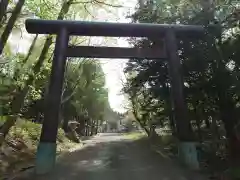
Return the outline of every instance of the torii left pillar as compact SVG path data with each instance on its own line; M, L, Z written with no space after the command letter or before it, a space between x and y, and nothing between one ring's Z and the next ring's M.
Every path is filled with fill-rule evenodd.
M61 102L62 88L63 84L65 67L66 63L66 51L68 46L69 36L68 32L65 28L61 28L58 33L57 36L54 53L54 57L53 59L51 73L49 86L48 97L46 98L46 102L44 116L44 120L42 128L42 131L38 148L36 160L36 167L35 172L40 175L45 174L49 172L54 168L56 157L56 147L57 149L56 141L58 128L59 110L60 112Z

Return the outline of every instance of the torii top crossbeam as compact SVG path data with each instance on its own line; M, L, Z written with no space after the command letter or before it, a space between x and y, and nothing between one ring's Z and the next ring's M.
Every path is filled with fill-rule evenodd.
M26 22L26 28L29 33L38 34L57 34L61 28L65 28L70 35L87 36L97 36L120 37L159 37L164 35L167 31L172 30L179 36L196 37L203 36L206 31L205 26L193 25L174 25L160 24L138 23L120 23L98 22L78 21L56 20L49 20L31 19L27 19Z

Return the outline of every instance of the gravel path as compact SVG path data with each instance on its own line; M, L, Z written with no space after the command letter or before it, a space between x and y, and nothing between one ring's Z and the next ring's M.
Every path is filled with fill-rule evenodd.
M138 140L132 141L118 134L110 133L108 134L101 134L90 140L87 140L84 148L63 155L59 160L56 166L55 172L51 175L38 178L34 177L30 179L49 180L205 180L197 174L191 173L183 168L175 164L168 159L161 156L150 149L147 141L143 140Z

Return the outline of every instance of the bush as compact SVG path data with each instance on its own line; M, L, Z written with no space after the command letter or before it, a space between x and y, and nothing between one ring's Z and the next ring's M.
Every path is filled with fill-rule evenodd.
M59 128L58 130L57 141L61 143L68 140L66 139L68 138L66 138L64 130Z
M0 114L0 128L1 126L5 121L6 119L6 116L1 116Z
M41 125L39 124L33 123L29 121L23 120L22 121L18 121L17 125L16 126L22 129L27 132L28 136L32 142L36 142L36 144L39 140L41 132Z
M34 123L30 121L22 119L18 120L15 126L11 128L11 129L8 136L7 135L7 140L11 140L18 139L22 140L27 146L32 148L36 148L40 138L42 125L37 123ZM61 128L60 130L59 128L57 138L57 143L68 143L70 142L66 137L64 132Z
M41 126L40 124L36 124L26 120L21 120L23 119L19 120L18 120L15 126L12 127L7 137L7 140L20 140L24 142L29 148L36 148L36 146L39 140L41 131Z
M40 138L42 125L29 121L22 119L18 119L15 125L11 129L9 133L6 138L6 142L4 142L0 151L0 180L3 173L10 173L10 174L14 171L18 171L23 168L31 166L34 164L36 151L38 143ZM77 144L72 143L66 138L63 129L58 129L57 144L58 142L57 151L58 153L65 152ZM0 118L0 125L4 123L6 119Z

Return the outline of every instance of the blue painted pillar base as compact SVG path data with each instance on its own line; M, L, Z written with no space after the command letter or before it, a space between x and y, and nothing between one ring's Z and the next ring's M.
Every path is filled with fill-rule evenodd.
M196 143L194 142L179 142L179 144L178 155L181 162L190 168L194 170L198 170L199 169L198 154L197 156Z
M36 164L35 173L38 175L43 175L52 172L54 168L56 159L56 147L57 147L56 143L54 143L40 142L38 146L36 160Z

